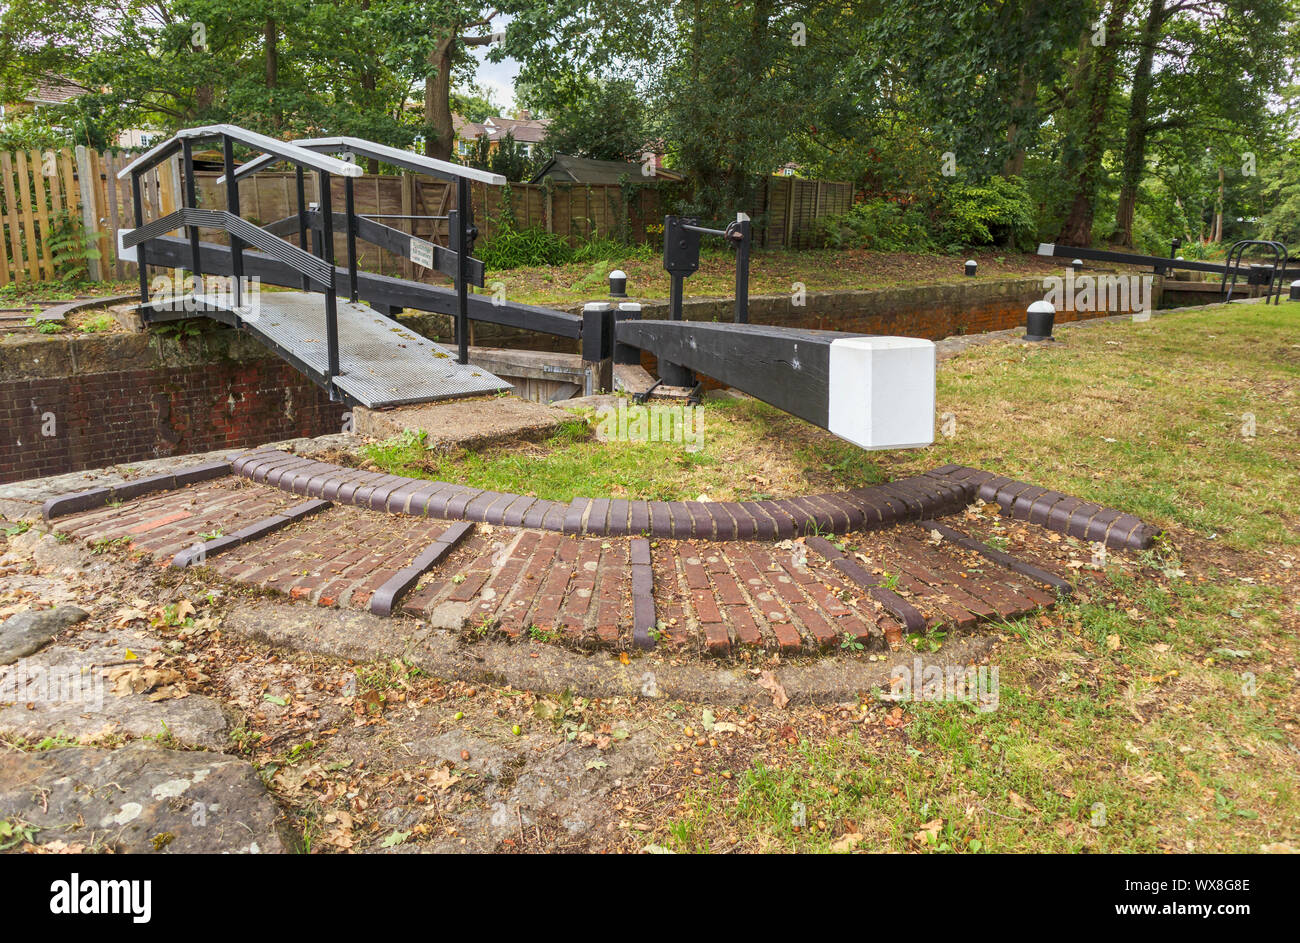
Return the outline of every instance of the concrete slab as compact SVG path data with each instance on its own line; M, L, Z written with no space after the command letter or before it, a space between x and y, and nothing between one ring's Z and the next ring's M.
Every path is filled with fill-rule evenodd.
M359 434L382 440L399 435L408 430L420 430L426 432L426 446L431 449L447 451L460 448L475 449L504 442L537 440L545 437L574 417L563 409L510 396L413 405L380 410L357 407L353 415L354 429Z

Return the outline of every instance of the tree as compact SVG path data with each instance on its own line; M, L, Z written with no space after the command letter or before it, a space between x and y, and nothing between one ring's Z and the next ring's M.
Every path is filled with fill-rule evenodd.
M1210 146L1242 131L1264 134L1275 120L1268 108L1268 95L1286 76L1289 51L1288 16L1293 12L1287 0L1229 0L1225 3L1196 0L1148 0L1134 43L1134 62L1125 127L1115 225L1109 241L1121 245L1132 245L1135 212L1150 150L1161 150L1164 139L1200 136Z
M1103 175L1103 164L1108 136L1105 127L1115 95L1121 33L1132 0L1114 0L1108 6L1096 5L1091 12L1093 16L1080 38L1075 66L1061 112L1066 130L1061 165L1063 179L1074 182L1067 216L1055 240L1068 245L1086 246L1091 242L1096 202Z
M546 152L574 154L594 159L632 161L642 159L651 137L647 125L646 107L632 80L589 81L581 91L560 107L553 107L543 147Z
M0 81L11 96L42 75L58 75L85 91L78 103L99 113L101 125L113 133L134 126L168 131L193 124L232 121L267 133L356 133L398 146L408 145L420 130L418 119L404 109L415 79L382 54L387 0L339 0L325 5L302 0L128 0L123 6L103 0L15 0L0 15Z

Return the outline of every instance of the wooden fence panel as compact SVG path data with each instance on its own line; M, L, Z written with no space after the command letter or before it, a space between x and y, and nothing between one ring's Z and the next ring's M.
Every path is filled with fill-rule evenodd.
M57 277L58 260L52 240L66 217L80 218L101 256L87 264L93 278L133 279L136 266L116 258L118 231L136 227L130 183L115 177L131 156L118 153L99 154L79 147L58 152L0 152L0 284L34 282ZM511 184L508 191L476 182L471 189L481 242L493 238L509 214L517 228L541 228L576 245L593 238L625 238L635 243L660 241L663 218L676 191L673 184L625 189L619 185L550 184ZM770 176L759 186L750 215L766 222L757 239L762 246L804 248L817 245L816 220L849 210L853 200L849 183ZM424 176L366 174L353 181L356 210L402 231L446 246L448 221L444 218L456 203L452 185ZM240 182L240 212L252 222L264 225L297 213L295 175L291 172L265 172ZM179 159L172 158L142 176L144 223L173 211L181 202ZM360 240L358 264L365 270L431 281L446 279ZM195 177L200 207L225 208L225 187L216 183L218 172L200 171ZM306 201L319 204L318 177L307 174ZM344 182L336 178L332 198L337 211L344 206ZM341 263L346 257L346 234L336 233L335 257ZM224 233L203 232L206 241L227 242Z

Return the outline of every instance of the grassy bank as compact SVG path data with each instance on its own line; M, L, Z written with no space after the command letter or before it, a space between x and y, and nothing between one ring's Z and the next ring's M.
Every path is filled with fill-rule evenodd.
M750 294L790 294L798 282L807 291L856 290L964 281L963 265L967 257L978 260L978 279L1001 279L1061 273L1060 261L1011 252L979 252L969 256L856 250L817 249L793 251L759 249L751 255ZM670 284L658 246L630 247L625 255L603 261L489 271L486 278L488 292L493 282L500 282L508 300L527 304L565 305L608 297L607 275L616 268L627 272L629 295L646 299L668 298ZM725 297L734 295L735 253L725 249L702 250L699 270L684 282L686 297Z
M937 412L954 414L955 432L924 452L863 453L759 403L718 401L705 406L705 447L689 457L679 445L598 445L575 425L554 441L477 457L393 456L445 477L495 488L522 485L550 497L620 493L650 497L746 497L818 487L848 487L949 462L977 465L1132 511L1168 529L1157 549L1140 555L1111 553L1103 570L1082 569L1079 597L1051 612L999 627L988 665L998 669L998 709L982 713L963 703L883 704L867 691L856 704L749 712L666 704L662 717L681 748L649 781L629 784L620 797L628 822L624 847L664 846L684 851L879 849L928 852L1073 851L1274 851L1300 848L1296 687L1300 588L1297 455L1300 451L1300 347L1293 332L1300 305L1215 307L1151 321L1063 329L1056 345L978 347L942 365ZM703 747L696 735L707 723L745 723L744 732Z
M980 465L1132 510L1170 529L1157 551L1139 556L1112 555L1104 572L1085 578L1080 598L1050 614L1007 626L988 662L999 669L999 707L985 714L959 703L915 703L892 709L871 700L837 709L796 711L790 722L795 743L762 743L735 780L708 766L680 778L680 800L655 824L654 838L679 850L868 848L901 851L1283 852L1300 847L1300 797L1297 793L1297 628L1300 623L1296 510L1300 359L1293 329L1300 305L1234 306L1132 324L1063 332L1063 343L1050 347L1002 347L968 352L941 371L940 410L956 413L957 434L925 453L880 457L891 474L952 460ZM790 810L806 809L802 828Z

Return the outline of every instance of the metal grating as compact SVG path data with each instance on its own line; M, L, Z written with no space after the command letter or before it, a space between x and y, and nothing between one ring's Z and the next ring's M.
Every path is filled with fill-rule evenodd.
M337 306L340 375L333 380L339 389L363 405L374 408L428 402L475 395L490 394L511 389L511 385L479 367L458 364L453 353L362 304L339 300ZM328 369L328 353L325 335L325 302L323 293L260 291L250 300L249 310L238 312L245 327L323 376ZM198 300L215 307L229 307L230 296L200 295Z

